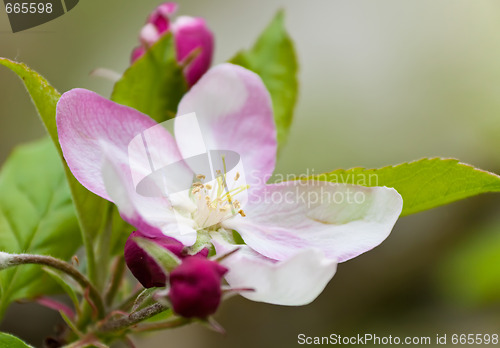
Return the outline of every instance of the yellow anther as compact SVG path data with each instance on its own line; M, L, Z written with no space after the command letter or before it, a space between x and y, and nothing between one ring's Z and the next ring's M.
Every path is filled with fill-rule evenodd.
M235 181L236 181L240 178L240 174L241 173L237 172L235 177L234 180Z
M203 180L206 178L205 175L201 174L198 174L196 177L198 178L196 179Z
M240 209L238 212L242 217L246 217L245 212L244 214L243 210Z
M212 186L210 184L206 184L205 187L207 190L211 190L212 188Z
M233 206L236 207L234 208L239 210L241 207L240 203L238 203L240 202L236 200L233 202Z

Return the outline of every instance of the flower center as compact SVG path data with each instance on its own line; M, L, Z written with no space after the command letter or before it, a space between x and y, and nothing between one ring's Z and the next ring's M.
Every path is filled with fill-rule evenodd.
M211 183L203 183L206 179L204 175L197 175L197 179L193 184L191 188L191 198L197 207L191 216L200 229L216 230L222 221L238 214L244 217L245 214L241 207L241 203L235 198L238 194L248 189L249 185L238 185L240 175L238 171L228 186L229 179L224 166L224 175L218 170L216 179Z

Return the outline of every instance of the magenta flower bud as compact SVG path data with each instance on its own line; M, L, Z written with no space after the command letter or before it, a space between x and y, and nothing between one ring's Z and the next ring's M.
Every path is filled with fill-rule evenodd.
M174 254L180 258L182 258L183 244L173 238L160 234L157 236L146 235L138 231L134 231L128 238L126 242L124 251L126 264L134 276L145 288L158 287L163 287L166 285L167 277L165 273L152 257L147 254L137 243L133 238L139 237L151 240Z
M174 24L172 29L174 33L177 53L177 61L182 62L192 52L196 49L200 49L199 53L189 65L185 67L184 74L189 86L194 85L199 79L210 67L213 54L214 43L214 39L203 18L182 16L178 18Z
M222 294L221 287L221 281L228 269L214 261L198 256L185 258L181 264L170 273L170 284L169 297L173 307L174 312L186 318L206 318L215 313L220 303Z
M176 3L167 2L160 5L149 16L146 24L142 29L139 37L142 45L133 50L131 58L132 63L143 55L149 46L153 44L169 31L174 35L177 61L180 63L196 50L200 50L197 56L185 67L184 74L189 86L194 85L199 79L210 67L213 54L214 40L212 33L206 24L204 18L196 17L181 16L172 23L171 18L178 8Z
M167 2L160 5L152 12L147 21L147 23L153 24L157 29L160 35L165 33L169 29L170 23L170 17L177 11L178 5L172 2Z

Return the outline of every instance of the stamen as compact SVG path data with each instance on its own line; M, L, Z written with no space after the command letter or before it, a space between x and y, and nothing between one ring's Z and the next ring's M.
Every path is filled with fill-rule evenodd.
M223 191L223 187L222 180L221 176L218 176L217 179L218 188L217 189L217 195L218 197L221 196L221 195Z
M225 195L222 197L229 195L235 196L236 195L241 192L245 191L246 190L251 186L247 185L243 185L238 187L237 187L230 191Z
M241 203L234 196L248 189L249 185L242 185L238 186L231 183L232 189L229 191L227 179L227 168L224 155L222 155L222 168L216 171L216 178L215 182L208 184L204 184L200 181L206 178L203 174L196 175L197 180L192 185L192 198L197 201L198 209L193 216L198 224L202 228L211 228L211 226L215 226L226 218L229 218L228 214L234 215L239 214L243 217L247 216L242 209ZM235 183L241 176L239 172L235 172L234 181Z
M227 193L226 195L225 195L228 202L231 206L231 209L234 215L234 210L231 197L232 196L228 193L230 192L227 185L225 178L225 176L227 173L226 165L225 161L225 157L223 154L222 159L223 167L224 171L224 175L221 176L222 181L224 185L224 188Z

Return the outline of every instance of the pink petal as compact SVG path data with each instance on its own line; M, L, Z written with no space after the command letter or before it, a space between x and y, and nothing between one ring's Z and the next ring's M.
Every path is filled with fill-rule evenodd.
M167 2L160 4L156 9L156 11L166 17L170 17L172 15L176 12L178 8L178 4L174 2Z
M214 42L214 38L212 33L206 24L204 18L196 17L181 16L177 18L172 27L175 39L177 54L177 60L181 62L194 50L198 48L200 51L196 57L186 68L184 72L187 81L190 86L194 85L199 79L210 67L213 54Z
M233 229L239 232L247 245L259 253L271 259L280 260L288 259L304 248L313 248L322 250L327 258L343 262L369 250L380 244L389 234L402 209L402 198L394 189L383 187L365 187L316 181L292 181L269 185L251 193L245 211L246 217L237 216L222 223L226 229Z
M58 103L56 117L60 144L65 158L73 174L87 189L104 198L110 200L105 188L101 172L103 161L104 149L118 162L122 170L127 170L130 174L128 150L129 144L136 136L157 125L151 118L131 108L117 104L102 97L93 92L82 89L75 89L63 94ZM171 162L179 161L180 157L175 142L166 130L157 141L162 143L164 152L171 157Z
M157 41L158 41L161 36L157 29L153 24L149 23L142 28L140 33L139 38L142 44L148 47L152 45Z
M161 4L153 11L148 19L148 23L153 24L157 29L160 34L165 33L169 28L170 22L170 18L177 10L177 4L172 2L169 2Z
M135 62L136 60L142 56L145 52L145 48L142 46L138 46L132 51L131 58L131 63Z
M250 288L256 290L241 292L241 295L251 300L273 304L294 306L305 305L313 301L324 289L335 273L337 264L336 260L329 260L325 258L321 251L313 249L302 249L288 259L278 262L266 258L253 251L247 246L237 245L241 249L221 262L230 271L225 277L231 288ZM235 246L227 243L218 238L214 243L217 253L223 254L232 250Z
M123 219L134 226L144 234L155 238L160 233L173 238L188 246L194 244L196 240L196 230L193 229L193 221L178 214L172 209L172 205L169 199L163 196L152 197L148 197L138 194L135 188L130 171L123 168L123 161L117 158L115 150L109 151L105 149L105 156L102 168L102 174L105 186L109 195L118 208Z
M275 167L277 141L270 96L259 76L248 70L232 64L223 64L210 69L182 99L178 108L178 115L183 115L195 112L201 129L206 147L210 150L231 150L240 155L245 171L246 181L252 189L265 183L271 175ZM193 140L189 129L175 126L175 130L177 143L182 154L187 158L186 154L192 153Z

